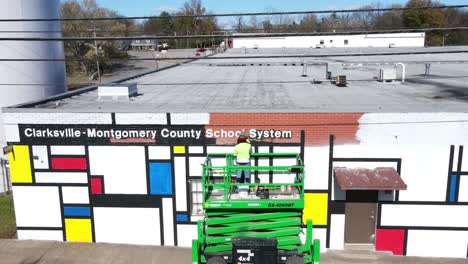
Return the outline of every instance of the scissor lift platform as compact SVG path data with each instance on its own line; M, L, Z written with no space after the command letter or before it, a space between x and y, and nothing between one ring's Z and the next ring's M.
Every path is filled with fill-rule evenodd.
M320 240L312 240L312 223L309 219L304 226L302 216L302 212L304 208L304 167L300 155L293 153L253 153L251 158L266 159L287 159L294 160L294 164L287 166L235 166L233 154L209 154L203 165L202 182L202 190L203 208L205 212L205 219L198 222L198 239L193 241L193 263L223 264L228 263L248 263L234 258L237 249L233 249L233 238L244 238L276 239L277 263L318 263L320 259ZM258 176L262 173L274 174L276 178L289 175L290 181L281 183L260 182ZM237 170L248 170L252 172L255 183L240 183L235 181ZM306 227L306 240L303 244L299 235L303 233L303 227ZM213 166L214 160L218 160L224 159L224 166Z

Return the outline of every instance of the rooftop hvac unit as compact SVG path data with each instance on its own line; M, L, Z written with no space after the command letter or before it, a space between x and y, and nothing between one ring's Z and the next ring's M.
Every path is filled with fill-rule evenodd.
M340 75L336 77L335 85L339 87L346 87L347 85L347 79L346 75Z
M326 69L326 78L331 80L339 75L343 75L343 65L339 63L328 63Z
M377 79L381 82L389 82L393 81L397 79L397 76L396 69L394 68L390 69L380 69L379 79Z
M98 89L98 100L115 100L113 101L122 100L129 100L131 96L135 96L138 92L137 85L136 83L132 83L130 84L119 84L107 86L99 86Z

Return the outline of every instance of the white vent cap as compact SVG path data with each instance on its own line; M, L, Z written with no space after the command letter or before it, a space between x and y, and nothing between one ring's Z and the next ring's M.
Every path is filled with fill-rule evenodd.
M98 89L98 100L116 100L114 101L123 100L129 100L131 96L138 94L137 84L135 83L132 83L128 84L118 84L106 86L99 86Z

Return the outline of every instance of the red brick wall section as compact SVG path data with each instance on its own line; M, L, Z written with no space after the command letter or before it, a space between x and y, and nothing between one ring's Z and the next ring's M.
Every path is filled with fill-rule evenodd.
M210 113L210 124L206 126L206 129L211 129L218 130L222 129L229 130L244 130L247 132L253 128L259 130L291 130L293 134L293 139L283 139L263 140L267 142L284 143L300 143L300 138L301 130L305 130L305 142L306 146L319 145L329 145L329 137L331 134L335 135L335 144L356 144L360 142L356 139L356 134L359 128L359 120L363 115L363 113ZM217 138L217 144L235 144L236 138Z

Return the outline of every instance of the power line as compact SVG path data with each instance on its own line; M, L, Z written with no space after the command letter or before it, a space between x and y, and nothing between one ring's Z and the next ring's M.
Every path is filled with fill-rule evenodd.
M30 30L26 30L22 31L18 30L2 30L0 33L89 33L89 31L78 30L76 31L53 30L36 30L38 31ZM144 33L144 31L142 30L133 30L129 31L125 30L99 30L100 33Z
M260 28L246 27L239 30L238 28L228 28L215 32L222 32L239 33L250 34L254 32L247 32L250 31L262 32L266 34L274 32L280 33L285 31L289 32L295 29L285 28L272 28L267 30L270 32L263 32L266 30L264 28ZM0 30L0 33L57 33L67 34L78 33L89 33L89 30L74 30L70 31L60 30L36 30L38 31L30 30ZM333 27L332 30L362 31L373 30L400 30L390 27L378 27L374 29L371 29L363 27ZM150 34L149 32L142 30L104 30L97 28L98 33L139 33ZM411 27L400 29L401 30L419 30L423 28ZM319 28L313 31L316 33L321 32L326 32L328 31L323 31ZM296 29L296 31L297 32L300 28ZM335 33L340 33L338 32L332 32ZM330 30L329 28L325 30ZM225 37L227 35L222 35Z
M296 33L263 33L259 34L255 33L251 34L242 33L228 36L224 35L215 34L207 35L191 35L169 36L149 36L105 37L29 37L1 37L0 41L106 41L129 40L158 40L165 39L163 40L180 39L201 39L224 38L228 37L233 39L238 38L261 38L284 37L322 36L339 35L355 35L372 34L395 33L419 33L428 32L451 31L459 31L468 30L468 26L463 26L461 27L443 27L431 28L409 29L385 30L348 31L344 32L318 32Z
M221 17L256 16L288 15L296 15L319 14L347 13L362 12L374 12L395 11L418 10L446 9L463 8L468 7L468 5L446 5L442 6L411 7L372 8L350 9L326 10L281 12L265 12L243 13L231 13L211 14L189 15L174 15L169 18L198 18ZM160 19L165 18L158 16L134 16L130 17L107 17L85 18L61 18L39 19L0 19L0 22L25 22L70 21L96 21L119 20L128 20L151 19Z
M467 64L468 60L438 61L411 61L399 60L394 62L390 61L343 61L331 62L334 64L340 64L347 67L352 66L370 66L389 65L393 65L396 63L403 63L407 65L433 64ZM308 61L300 62L271 62L266 61L262 62L254 61L256 62L247 62L243 61L241 62L213 63L200 63L190 64L190 66L240 66L303 66L305 63L309 66L321 66L329 64L328 62L306 62Z
M168 83L137 83L137 85L142 86L176 86L180 85L181 86L188 85L192 86L203 85L230 85L253 84L298 84L302 83L309 84L313 81L317 81L323 83L328 83L333 80L323 78L321 79L314 78L314 80L308 79L310 80L292 81L253 81L231 82L195 82L191 83L183 82L178 83L174 82ZM412 77L404 79L406 80L418 80L439 79L444 79L463 78L468 76L437 76L434 78L429 76L427 77ZM346 82L377 82L377 79L347 79ZM301 76L297 78L302 78Z
M295 24L296 28L281 28L281 26L293 26L290 24L277 24L273 26L280 26L276 28L270 28L266 29L262 27L250 27L247 25L242 28L226 28L222 30L230 33L228 34L243 33L262 33L260 32L269 33L273 33L277 32L279 33L284 32L288 32L300 30L305 30L303 29L311 26L305 26L301 29L301 24ZM374 28L364 27L357 27L350 26L346 27L338 27L324 28L327 30L350 31L355 31L378 30L398 30L393 27L389 26L381 27L383 26L375 26ZM421 29L417 27L405 27L400 30L416 30ZM317 25L315 29L308 31L321 32L320 25ZM264 31L268 30L268 32ZM459 25L462 26L464 25Z
M435 51L420 51L398 52L365 53L345 53L323 54L303 54L281 55L273 55L261 56L257 55L253 56L231 56L215 57L211 56L189 57L156 58L99 58L100 61L155 61L188 60L219 60L242 59L271 59L294 58L316 58L339 57L352 57L375 56L386 56L405 55L440 54L445 54L468 53L468 49L461 50ZM68 58L66 59L0 59L0 62L32 62L55 61L63 61L76 62L87 61L94 62L96 59L86 59Z
M12 34L15 33L61 33L65 34L78 33L89 33L89 31L77 30L68 31L62 30L0 30L0 33ZM149 33L142 30L134 30L130 31L122 30L102 30L97 28L99 31L99 33ZM333 27L333 30L368 30L367 28L359 27ZM262 28L247 28L249 27L240 29L242 31L255 31L262 32L266 30ZM273 28L271 29L267 29L271 32L290 31L292 29L277 28ZM226 28L221 31L227 31L233 33L240 31L236 28ZM387 28L383 27L378 30L392 30L392 28L388 27ZM405 28L408 29L419 29L417 28ZM238 32L241 33L249 33L247 32Z
M201 59L205 57L184 57L176 58L178 57L173 57L171 58L98 58L99 61L111 61L115 62L126 61L169 61L180 60ZM70 58L66 58L64 59L0 59L0 62L59 62L63 61L70 62L84 62L88 61L91 62L95 62L97 58L84 59Z
M252 84L298 84L302 83L307 84L311 84L311 82L316 81L323 83L328 83L334 80L329 79L319 78L319 79L311 77L313 79L294 81L295 80L277 81L253 81L231 82L169 82L165 83L161 82L155 83L137 83L138 86L184 86L188 85L192 86L213 85L229 85ZM28 83L0 83L0 86L55 86L59 87L72 86L99 85L102 85L92 82L87 83L80 83L58 84L44 83L40 84ZM405 79L406 81L419 80L440 80L449 79L468 78L468 75L458 76L432 76L428 76L414 77L410 77ZM371 78L373 79L347 79L347 82L377 82L378 79ZM298 74L298 78L301 78Z

